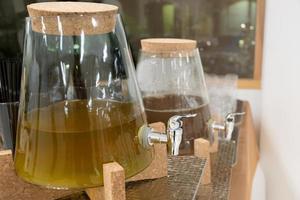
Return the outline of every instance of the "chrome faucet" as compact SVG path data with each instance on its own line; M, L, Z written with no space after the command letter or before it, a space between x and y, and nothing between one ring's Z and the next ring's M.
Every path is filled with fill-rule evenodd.
M168 143L168 136L164 133L159 133L154 131L153 128L152 128L148 126L144 125L139 129L138 136L139 144L141 144L144 148L148 149L152 147L154 144L155 143Z
M147 126L142 126L139 131L138 138L139 138L139 142L144 148L148 148L152 147L154 143L167 143L168 145L168 151L170 155L175 155L175 156L179 155L179 148L182 140L183 130L183 119L188 118L194 117L198 114L188 114L186 115L177 115L173 116L168 120L167 129L167 133L168 134L155 132L153 129Z
M179 155L179 151L180 145L182 141L183 131L183 126L184 122L183 119L188 118L194 117L198 114L188 114L186 115L177 115L173 116L168 120L167 129L167 134L155 132L153 129L148 126L144 125L139 129L138 138L140 144L145 148L151 148L154 143L168 143L168 150L169 154L175 156ZM210 119L207 124L209 129L209 139L211 144L213 144L215 139L219 139L214 137L214 131L224 131L226 140L231 140L232 134L234 130L235 122L235 117L246 114L243 112L241 113L229 113L226 117L223 124L217 124L215 120Z
M187 118L195 117L198 114L188 114L186 115L176 115L172 117L168 120L167 130L167 134L170 141L170 143L168 143L168 149L170 154L175 156L179 155L179 148L182 140L183 130L182 125L183 127L183 123L182 119Z
M209 139L211 144L213 143L216 138L214 138L214 136L213 132L216 131L223 131L225 135L225 139L227 140L231 140L233 131L234 131L235 122L236 116L240 116L245 115L245 112L240 112L242 113L230 113L226 115L225 119L223 124L217 124L216 121L212 120L212 119L208 121L209 135Z

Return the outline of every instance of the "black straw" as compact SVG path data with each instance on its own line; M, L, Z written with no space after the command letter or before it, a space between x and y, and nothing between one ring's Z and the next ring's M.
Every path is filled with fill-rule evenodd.
M22 69L22 59L20 58L15 58L11 59L3 58L5 59L0 59L0 101L3 102L12 102L19 101L20 89L20 84Z

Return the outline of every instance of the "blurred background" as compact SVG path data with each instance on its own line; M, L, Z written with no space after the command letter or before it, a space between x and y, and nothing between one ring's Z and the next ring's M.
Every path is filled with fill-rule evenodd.
M196 40L200 51L205 73L226 74L231 73L236 74L241 78L253 78L254 62L255 34L256 10L256 0L184 0L111 0L95 0L91 2L108 3L118 5L123 18L128 38L133 54L134 59L136 62L140 45L140 39L144 38L157 37L187 38ZM0 0L0 57L17 57L22 54L24 18L27 16L26 5L37 2L44 2L41 0Z

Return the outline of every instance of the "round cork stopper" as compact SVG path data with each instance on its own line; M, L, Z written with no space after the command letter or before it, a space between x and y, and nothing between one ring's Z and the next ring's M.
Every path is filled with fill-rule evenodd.
M32 27L34 31L48 34L61 35L80 35L83 31L85 35L86 34L99 34L111 32L114 29L116 21L116 15L118 11L118 7L113 5L103 4L99 3L83 2L46 2L42 3L35 3L27 6L30 18L31 16Z
M150 38L148 39L142 39L141 41L142 51L152 53L157 53L162 54L174 52L183 51L190 51L196 49L197 42L194 40L185 39L167 38Z

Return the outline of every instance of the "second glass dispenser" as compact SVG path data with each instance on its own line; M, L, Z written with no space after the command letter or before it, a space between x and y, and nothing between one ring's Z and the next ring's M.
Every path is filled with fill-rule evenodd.
M196 41L183 39L170 39L163 38L159 39L145 39L141 41L142 48L140 54L139 61L137 67L137 78L142 94L148 122L150 123L160 121L168 125L168 129L172 128L172 124L177 122L181 123L183 133L179 142L180 146L178 154L183 155L189 155L193 154L193 148L194 139L199 138L208 138L207 122L210 120L210 114L208 104L208 99L202 66L198 49L196 47Z

